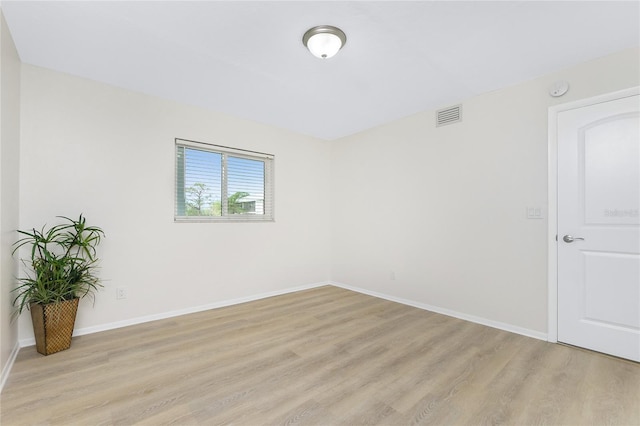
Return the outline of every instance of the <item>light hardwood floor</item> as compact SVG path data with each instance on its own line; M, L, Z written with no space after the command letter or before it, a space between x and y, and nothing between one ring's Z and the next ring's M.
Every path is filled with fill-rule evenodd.
M26 424L95 425L229 424L242 425L288 424L343 425L377 424L384 425L432 424L437 425L473 425L496 424L521 425L640 425L640 364L574 348L552 344L329 286L243 304L75 338L70 350L46 357L37 354L34 347L21 350L1 397L1 426Z

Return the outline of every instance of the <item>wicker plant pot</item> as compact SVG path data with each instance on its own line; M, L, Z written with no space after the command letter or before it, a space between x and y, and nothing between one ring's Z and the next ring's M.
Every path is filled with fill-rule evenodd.
M67 301L43 305L39 304L31 304L30 308L36 343L37 352L44 355L49 355L70 348L79 299L78 297Z

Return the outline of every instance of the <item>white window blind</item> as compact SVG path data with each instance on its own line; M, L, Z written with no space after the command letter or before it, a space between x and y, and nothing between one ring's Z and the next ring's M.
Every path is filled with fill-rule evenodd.
M273 165L274 155L184 140L176 138L175 221L272 221L274 217Z

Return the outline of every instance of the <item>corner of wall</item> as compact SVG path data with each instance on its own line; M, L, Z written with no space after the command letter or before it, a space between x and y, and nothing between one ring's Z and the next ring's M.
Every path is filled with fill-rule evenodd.
M19 161L20 139L20 60L13 40L1 9L0 10L0 372L0 392L8 376L19 349L18 332L18 325L16 321L11 321L12 307L10 294L15 286L18 264L12 255L12 245L15 239L14 231L18 228L19 214Z

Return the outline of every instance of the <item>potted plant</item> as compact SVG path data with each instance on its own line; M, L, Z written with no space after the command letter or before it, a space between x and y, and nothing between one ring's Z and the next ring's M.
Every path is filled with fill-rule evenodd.
M40 230L18 231L23 237L14 244L13 254L26 245L30 250L30 256L22 261L28 271L27 276L18 280L17 295L13 301L16 316L20 315L26 307L31 313L37 351L43 355L47 355L70 348L79 298L91 295L102 286L96 274L97 263L96 248L105 234L101 228L87 225L85 217L81 214L77 220L59 215L66 222L49 228L44 227Z

